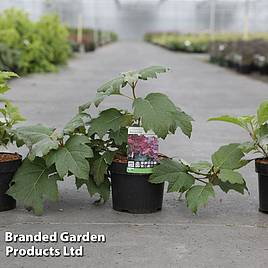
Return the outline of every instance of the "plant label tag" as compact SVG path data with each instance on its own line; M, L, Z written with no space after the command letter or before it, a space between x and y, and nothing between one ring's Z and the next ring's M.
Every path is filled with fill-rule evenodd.
M136 173L145 174L152 173L152 169L158 162L158 139L156 135L152 132L148 132L146 133L142 127L128 127L128 160L127 173Z

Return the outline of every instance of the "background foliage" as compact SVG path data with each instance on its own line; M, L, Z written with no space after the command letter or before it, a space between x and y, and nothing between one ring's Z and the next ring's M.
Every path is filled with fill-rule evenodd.
M164 47L171 50L179 51L204 53L208 52L211 44L215 42L237 42L243 40L243 35L238 33L225 33L215 34L213 37L206 33L198 34L183 34L171 32L162 32L158 33L147 33L144 37L145 41ZM250 40L263 40L268 41L268 35L265 33L251 33L248 38Z
M61 64L65 64L71 53L70 47L68 39L69 34L67 29L60 21L57 15L48 15L41 17L39 21L35 22L30 20L28 14L23 11L15 9L7 9L0 16L0 66L1 70L11 71L15 71L20 74L24 74L36 72L48 72L57 70L57 65Z

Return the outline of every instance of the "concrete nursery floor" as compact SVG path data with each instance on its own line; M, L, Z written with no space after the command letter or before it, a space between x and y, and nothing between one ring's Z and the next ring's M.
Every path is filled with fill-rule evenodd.
M36 217L26 211L20 206L15 210L0 214L0 267L12 268L17 267L137 267L254 267L268 267L268 215L258 213L257 178L252 164L242 170L246 178L251 195L242 195L235 193L225 194L218 191L216 198L211 200L206 208L201 209L196 217L186 208L184 200L178 202L176 194L165 194L163 211L149 215L134 215L112 211L110 201L101 207L93 205L94 198L89 198L86 189L75 190L74 181L68 180L60 184L60 201L55 204L49 203L43 217ZM7 96L16 103L27 118L29 124L41 122L51 126L62 127L76 112L77 106L92 98L98 86L123 71L159 64L171 67L171 73L161 75L158 80L151 80L139 85L138 94L143 95L152 90L167 93L180 106L195 118L192 140L190 140L178 132L176 136L170 137L161 146L161 151L171 156L177 156L188 161L197 160L209 160L210 155L221 145L233 142L241 142L247 138L245 134L234 126L221 123L205 122L209 117L226 113L236 115L254 113L256 108L261 101L268 98L268 84L239 75L217 66L208 64L195 55L174 53L151 45L139 42L120 42L102 48L91 54L77 56L71 60L69 66L64 68L57 74L48 74L32 75L12 82L12 89ZM11 231L17 233L34 233L40 231L46 233L68 231L72 233L104 233L107 237L107 244L85 244L84 258L22 258L4 257L5 250L4 231ZM101 109L114 106L130 108L130 103L117 97L113 97L102 104Z

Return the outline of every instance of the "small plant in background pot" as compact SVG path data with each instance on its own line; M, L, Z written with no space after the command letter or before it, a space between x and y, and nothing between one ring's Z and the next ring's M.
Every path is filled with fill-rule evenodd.
M268 213L268 101L263 101L260 105L257 110L256 115L251 115L236 117L225 115L209 119L211 121L221 121L231 123L237 125L246 131L249 135L250 141L245 142L240 144L239 147L252 159L250 160L255 160L255 169L258 174L259 184L259 209L261 212ZM257 154L257 157L251 158L252 154Z
M16 207L16 201L10 196L5 193L9 189L9 185L12 178L16 171L19 167L21 163L22 158L18 153L13 153L1 152L0 155L0 212L10 210ZM1 106L0 111L1 115L0 124L0 145L5 148L14 142L14 135L12 131L14 125L25 120L20 114L17 107L13 106L9 101L1 98ZM13 77L17 77L16 73L8 72L0 72L0 94L4 94L6 92L10 89L6 82Z
M137 96L137 86L139 81L146 80L150 78L157 78L157 74L164 73L169 69L161 66L154 66L145 69L123 73L114 79L106 83L97 90L96 98L93 102L97 108L106 97L113 95L117 95L125 98L131 101L133 110L129 111L120 109L112 108L107 109L100 112L98 117L92 119L89 125L88 135L91 140L91 146L95 155L90 164L91 170L90 176L98 188L106 182L105 194L108 198L110 192L108 174L111 178L113 205L114 210L125 211L133 213L149 213L162 209L164 183L157 185L148 182L150 174L134 174L127 172L127 161L128 128L132 126L142 127L145 133L151 131L159 138L165 139L170 134L175 134L177 128L181 128L183 133L190 137L192 129L191 122L192 118L175 105L167 96L161 93L150 93L145 97L141 97ZM132 143L133 154L148 144L155 145L152 139L150 144L149 139L142 144L134 146ZM93 104L90 102L80 107L80 113L84 113ZM135 143L138 139L130 138L129 142ZM156 149L152 147L148 152L154 153ZM84 181L89 188L88 182ZM127 92L127 86L130 93Z

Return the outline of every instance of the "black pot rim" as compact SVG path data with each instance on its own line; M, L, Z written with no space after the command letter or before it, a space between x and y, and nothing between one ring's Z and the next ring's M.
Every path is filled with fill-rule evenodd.
M258 173L263 174L268 176L268 163L268 159L264 158L259 158L255 160L255 171ZM260 161L262 160L266 160L267 162L267 163L263 162Z
M0 155L16 155L20 157L21 160L22 158L22 157L19 153L15 152L14 153L8 152L0 152Z
M22 156L21 155L17 153L1 152L0 151L0 155L16 155L20 158L18 159L10 160L8 161L0 162L0 174L2 173L15 172L21 164L22 160Z
M111 165L109 167L109 171L116 174L123 174L139 176L146 176L153 174L151 173L127 173L127 163L115 162L114 160ZM159 153L158 156L164 159L173 159L161 153Z
M118 174L127 175L132 176L130 175L139 176L148 176L152 174L150 173L128 173L127 170L127 163L123 163L113 162L112 163L109 168L109 170L111 173Z

